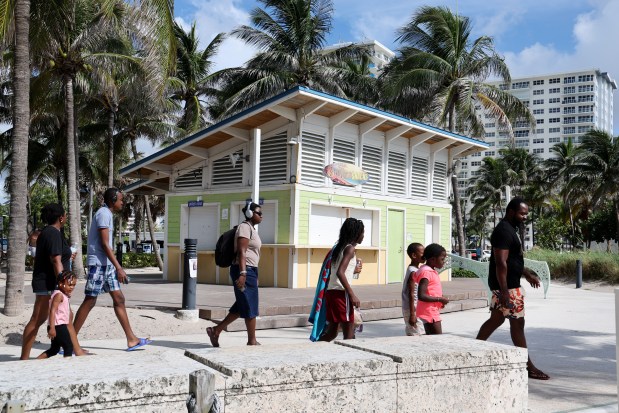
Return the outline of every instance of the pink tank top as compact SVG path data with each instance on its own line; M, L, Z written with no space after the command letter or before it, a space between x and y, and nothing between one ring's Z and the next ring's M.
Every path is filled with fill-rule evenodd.
M69 301L71 299L59 290L55 290L52 294L49 305L51 306L54 298L57 294L61 294L63 296L63 300L57 308L55 316L55 325L61 325L69 323L70 310L70 306Z

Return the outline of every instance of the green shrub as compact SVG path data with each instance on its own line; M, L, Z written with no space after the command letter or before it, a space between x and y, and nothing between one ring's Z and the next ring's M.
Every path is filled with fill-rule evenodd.
M122 266L125 268L134 268L153 267L157 267L157 262L155 254L141 253L137 253L130 252L126 253L123 253L122 261Z
M568 281L575 281L576 277L576 260L582 260L582 268L583 280L596 281L602 281L615 284L619 282L619 255L605 252L560 252L535 248L525 254L526 258L534 260L545 261L548 263L552 279L562 279Z
M467 270L459 268L452 268L452 277L457 278L477 278L477 276L474 272Z

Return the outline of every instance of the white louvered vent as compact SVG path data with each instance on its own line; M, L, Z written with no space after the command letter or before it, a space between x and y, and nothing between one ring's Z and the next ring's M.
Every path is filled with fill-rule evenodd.
M414 156L412 161L411 182L411 196L419 198L428 198L428 158L416 157Z
M287 173L288 169L287 158L288 151L287 142L287 135L285 132L269 138L262 141L260 150L261 154L260 165L260 184L268 182L280 184L287 182Z
M203 168L201 167L182 174L174 181L174 188L192 188L196 187L201 188L202 186Z
M245 161L243 155L243 150L239 150L233 154L225 156L214 161L213 160L212 173L212 186L231 185L241 185L243 181L243 165Z
M323 170L325 166L325 135L304 131L302 136L301 173L301 183L311 183L324 185L325 181Z
M355 149L356 145L355 142L337 138L334 139L333 156L333 161L342 163L355 164ZM337 183L333 184L339 186L345 186ZM344 187L351 188L346 186Z
M390 194L399 194L403 195L406 194L406 155L402 153L393 151L389 151L388 156L388 172L387 189Z
M446 193L447 185L446 179L447 175L447 167L446 163L442 162L435 162L434 168L433 181L432 197L434 200L445 201L447 197Z
M363 145L362 169L369 174L369 181L362 186L364 190L370 191L381 192L382 163L382 148L368 145Z
M356 145L355 142L337 138L334 139L333 158L333 162L340 162L344 163L355 164L355 149Z

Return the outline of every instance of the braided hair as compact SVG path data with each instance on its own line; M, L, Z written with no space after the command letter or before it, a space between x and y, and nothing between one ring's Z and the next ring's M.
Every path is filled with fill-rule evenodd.
M364 231L364 225L362 221L358 219L350 217L346 219L341 227L338 241L333 251L333 255L334 259L339 256L340 252L349 244L356 243L361 235Z
M57 284L59 285L62 283L70 282L73 279L77 279L77 275L72 271L64 270L57 276Z

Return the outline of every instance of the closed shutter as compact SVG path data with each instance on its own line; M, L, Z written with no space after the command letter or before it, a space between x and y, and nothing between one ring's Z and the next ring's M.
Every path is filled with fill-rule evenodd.
M197 239L197 250L203 251L208 250L214 250L218 236L218 231L217 226L219 222L218 219L218 208L215 206L205 206L201 207L196 207L188 208L188 238Z
M382 161L382 148L368 145L363 145L362 169L369 174L369 181L363 185L363 190L379 192L381 191Z
M332 245L338 240L340 229L346 217L346 209L341 207L335 207L319 205L312 205L309 220L309 232L308 236L310 245L324 245L322 246Z
M406 155L402 153L393 151L389 151L388 156L388 174L387 189L390 194L406 194Z
M356 145L355 142L337 138L334 139L333 157L333 161L336 162L355 164L355 149Z
M416 157L414 156L412 161L411 182L411 196L419 198L428 198L428 159L421 157Z
M261 184L267 182L278 183L283 183L287 182L287 173L288 169L287 158L288 151L287 142L287 137L286 133L282 133L261 141L260 180Z
M213 161L212 172L212 186L233 185L241 185L243 178L243 165L244 161L243 154L243 150L239 150L233 154L222 157Z
M351 164L355 165L355 149L356 145L355 142L337 138L334 139L333 156L333 161L336 162ZM334 185L345 186L338 183L334 183Z
M447 171L447 167L446 163L442 162L435 162L434 169L433 181L432 198L435 200L445 201L447 197L446 194L447 185L446 181Z
M323 172L325 165L325 135L322 135L306 131L304 131L302 136L301 175L301 183L314 183L324 185L325 181L325 177Z
M177 188L202 188L203 168L201 167L182 174L174 181L174 187Z

